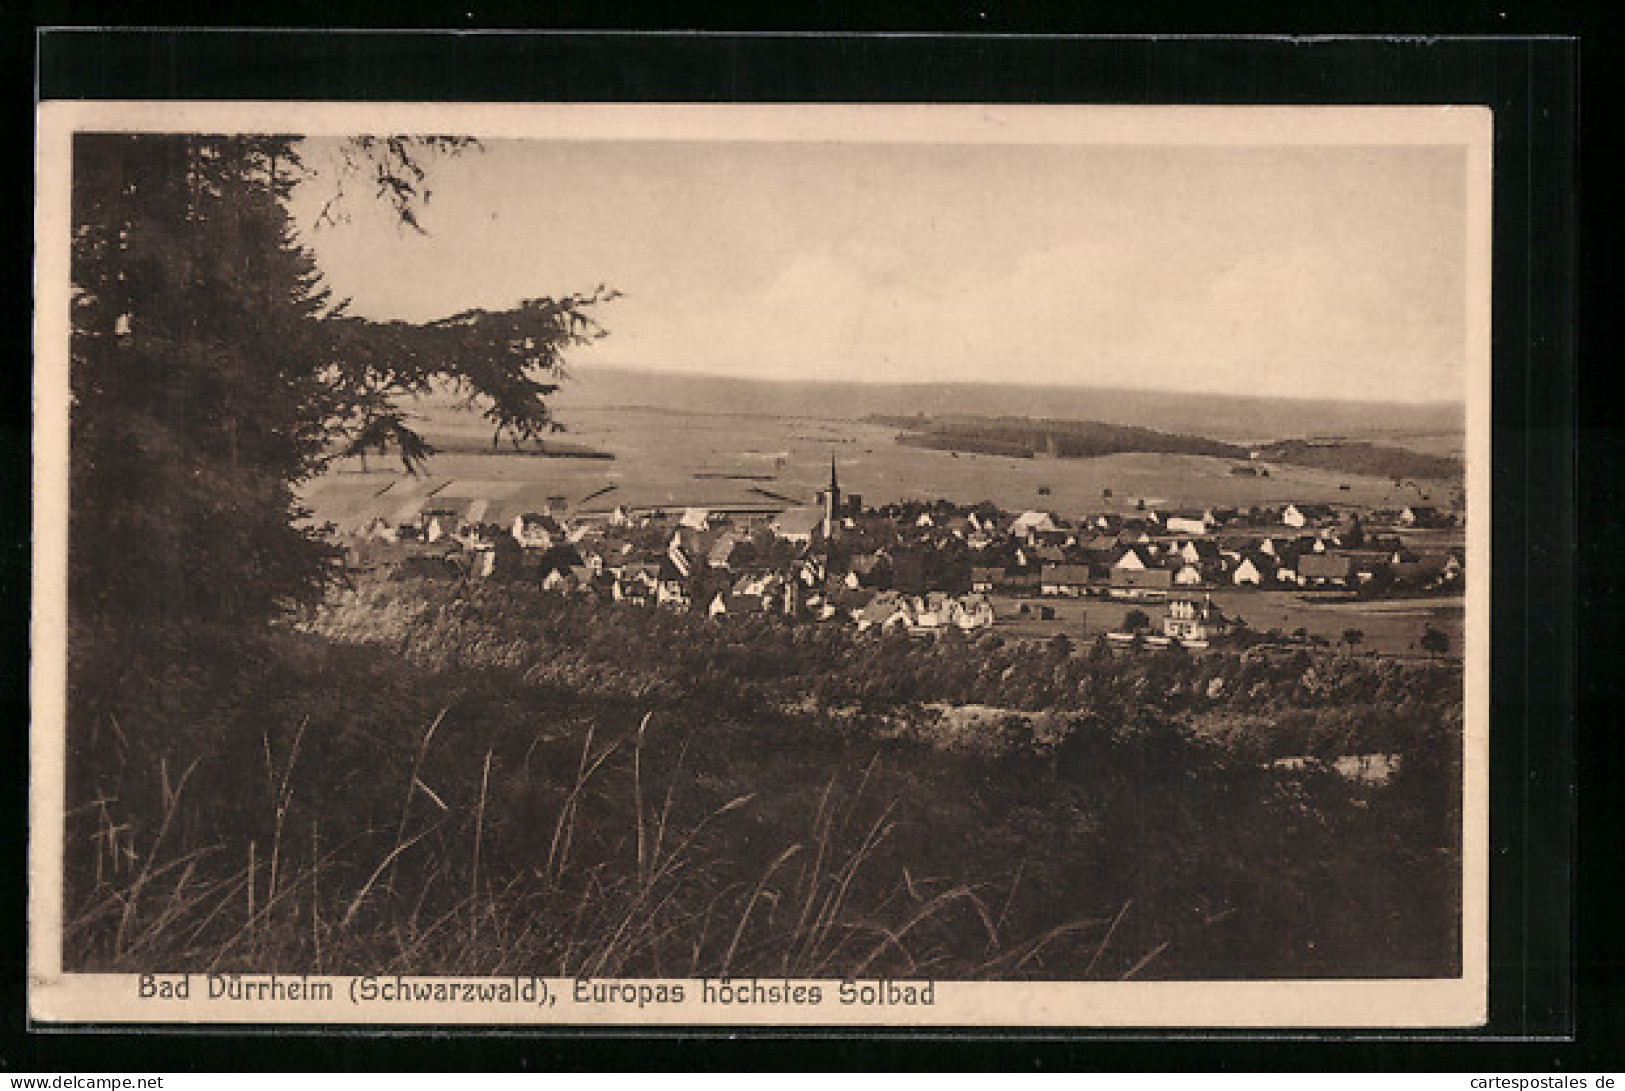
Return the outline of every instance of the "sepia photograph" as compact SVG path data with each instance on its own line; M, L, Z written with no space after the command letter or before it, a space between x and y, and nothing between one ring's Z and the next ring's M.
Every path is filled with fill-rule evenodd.
M1490 112L1450 107L711 106L54 102L40 107L30 968L32 1014L45 1021L1163 1026L1475 1026L1486 1014Z

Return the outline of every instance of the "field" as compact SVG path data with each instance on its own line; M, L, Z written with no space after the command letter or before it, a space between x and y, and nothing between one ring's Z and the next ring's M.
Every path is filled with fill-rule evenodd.
M1090 459L1015 458L931 450L899 444L897 429L861 421L865 406L844 387L824 399L808 395L799 414L783 414L786 400L776 384L729 381L727 410L688 408L695 398L668 397L678 406L605 405L603 385L566 386L555 401L555 414L567 430L561 440L614 455L613 460L519 456L489 451L490 431L478 415L457 411L448 399L422 401L418 407L422 431L448 450L432 459L426 477L407 477L387 458L372 457L367 473L351 458L308 485L305 496L317 519L349 528L378 515L403 516L415 512L431 496L488 500L493 521L542 507L547 496L560 495L588 510L626 506L784 506L758 489L799 502L811 502L834 457L843 488L873 505L902 500L944 498L965 504L988 500L1008 510L1045 508L1068 514L1105 510L1132 511L1141 500L1149 506L1255 505L1306 502L1398 507L1414 503L1447 504L1447 487L1286 465L1273 467L1269 478L1232 476L1232 460L1188 455L1120 454ZM1354 406L1338 435L1387 443L1401 442L1400 436ZM1235 421L1224 420L1225 399L1215 399L1207 429L1218 436L1260 426L1253 401ZM1445 429L1423 427L1404 434L1420 450L1445 451L1460 442ZM655 385L668 395L683 387L669 375ZM760 386L755 406L739 390ZM1312 419L1323 426L1336 423L1324 410ZM697 475L751 475L749 481Z

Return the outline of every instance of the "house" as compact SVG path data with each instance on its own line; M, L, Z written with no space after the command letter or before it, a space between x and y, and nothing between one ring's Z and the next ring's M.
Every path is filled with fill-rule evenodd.
M815 506L802 506L788 509L778 515L771 524L771 529L776 536L793 544L802 545L810 544L815 533L821 529L824 518L823 508Z
M1088 564L1042 564L1039 575L1039 593L1045 596L1082 597L1091 583L1091 570Z
M989 535L996 533L998 528L996 519L972 511L966 517L971 533Z
M828 605L834 608L835 616L840 616L852 621L857 621L863 609L873 601L877 593L867 589L838 588L828 595Z
M1198 564L1186 563L1174 571L1173 582L1176 586L1190 587L1201 586L1207 582L1206 575L1202 566Z
M1175 547L1174 555L1186 565L1197 566L1218 564L1221 560L1221 552L1217 543L1206 539L1197 541L1185 541Z
M1173 572L1164 568L1141 569L1127 568L1114 568L1110 573L1109 597L1120 599L1152 600L1164 597L1173 584Z
M951 624L962 630L972 630L991 627L995 621L995 614L991 602L983 595L973 593L959 598L955 600Z
M686 609L692 606L692 598L690 590L690 573L682 570L672 556L672 552L668 552L659 565L655 593L655 601L660 605L678 609Z
M614 572L614 581L612 585L612 598L616 601L625 601L637 604L647 603L653 599L660 580L660 566L647 562L629 562Z
M1156 567L1152 556L1147 546L1139 544L1135 544L1122 550L1112 564L1113 573L1128 571L1144 571Z
M748 543L743 541L735 532L727 531L716 538L706 555L706 563L713 568L730 568L735 561L736 555L742 561L751 551Z
M705 531L710 529L712 524L712 515L707 509L696 507L691 507L685 509L679 521L679 526L699 531Z
M1169 601L1168 611L1163 623L1163 635L1172 640L1177 640L1186 645L1204 646L1211 637L1221 631L1223 620L1222 613L1207 599L1198 600L1193 598L1177 597Z
M528 512L516 516L511 526L510 532L515 540L523 547L546 549L564 540L566 536L564 529L558 521L550 515L532 512Z
M1449 557L1440 553L1424 553L1394 564L1389 569L1393 574L1395 584L1403 584L1407 587L1430 587L1446 579L1446 574L1449 570Z
M1058 522L1052 513L1044 511L1025 511L1015 519L1008 532L1012 536L1032 541L1041 533L1050 533L1061 529Z
M1297 572L1300 582L1306 586L1347 585L1351 582L1355 569L1352 558L1344 553L1324 552L1320 553L1308 552L1300 558L1297 565Z
M462 518L456 510L448 507L439 507L423 510L420 514L420 528L425 542L434 543L453 536L462 526Z
M592 590L593 574L584 565L575 565L560 568L556 567L549 570L540 582L543 590L565 593L585 593Z
M859 613L857 619L857 627L861 632L873 628L885 629L897 625L906 625L912 621L912 612L905 597L896 591L885 591L877 594Z
M1074 546L1078 552L1089 555L1092 560L1098 560L1106 563L1110 562L1118 543L1113 535L1102 533L1091 533L1080 536Z
M1282 524L1298 528L1322 524L1334 518L1334 512L1329 505L1289 504L1282 510L1281 519Z
M1274 578L1278 583L1287 584L1297 584L1301 582L1297 569L1302 551L1291 549L1283 549L1277 554L1268 554L1271 558L1274 565Z
M971 587L973 592L982 593L992 592L999 585L1004 569L993 567L973 566L971 573Z
M1183 511L1169 514L1163 519L1163 525L1166 531L1171 534L1206 535L1210 529L1210 525L1202 513Z
M1264 585L1272 580L1277 567L1273 558L1261 552L1253 552L1242 556L1231 574L1231 581L1234 585L1258 587Z
M521 574L523 550L506 532L498 531L494 533L480 532L467 544L469 570L471 575L484 579L510 579Z
M1418 505L1405 507L1400 513L1397 521L1399 525L1418 529L1441 528L1450 526L1450 518L1435 507Z
M949 626L953 616L953 597L943 592L933 591L914 602L914 615L912 628L916 630L935 630Z

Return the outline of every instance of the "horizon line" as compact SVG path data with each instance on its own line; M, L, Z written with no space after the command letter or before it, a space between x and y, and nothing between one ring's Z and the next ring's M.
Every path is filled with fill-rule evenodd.
M965 378L931 379L889 378L760 376L682 367L662 367L615 363L569 364L564 365L566 375L573 377L583 369L758 383L912 387L941 386L1001 386L1040 390L1110 391L1115 393L1159 395L1193 398L1212 398L1238 400L1325 403L1379 407L1399 406L1421 409L1458 407L1465 410L1467 401L1466 395L1438 399L1352 398L1329 394L1309 395L1262 393L1241 393L1128 386L1109 383L1075 383L998 378L983 379Z

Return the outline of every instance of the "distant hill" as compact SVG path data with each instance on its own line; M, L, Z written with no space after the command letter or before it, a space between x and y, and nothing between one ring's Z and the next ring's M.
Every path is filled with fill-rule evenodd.
M902 429L896 440L901 444L933 449L1026 458L1044 455L1063 459L1089 458L1126 453L1191 455L1246 460L1255 452L1261 460L1361 475L1402 479L1458 479L1463 471L1460 460L1395 446L1343 439L1283 440L1251 447L1222 442L1208 437L1164 432L1142 427L1091 421L953 415L939 418L915 414L904 416L876 415L868 421Z
M1455 479L1461 477L1463 470L1460 460L1396 447L1345 440L1318 442L1287 440L1260 447L1260 457L1271 461L1372 476L1400 479Z
M553 401L565 420L571 409L643 406L671 411L853 420L876 416L955 416L1068 419L1131 426L1240 444L1325 436L1412 446L1417 437L1431 438L1428 448L1460 449L1451 438L1465 431L1465 411L1460 403L1423 404L1316 400L1285 397L1197 394L1006 383L872 383L747 379L688 373L581 366Z
M1088 420L971 417L958 415L939 419L871 417L874 422L914 429L899 436L897 441L913 446L1025 457L1044 455L1062 458L1096 457L1119 453L1161 453L1199 455L1224 458L1246 458L1248 449L1203 437L1161 432L1143 427Z

